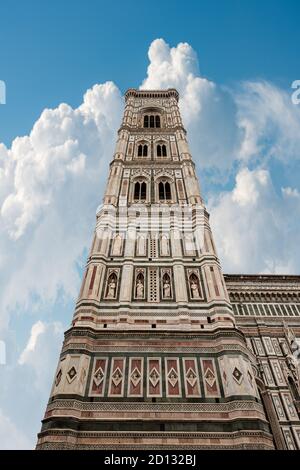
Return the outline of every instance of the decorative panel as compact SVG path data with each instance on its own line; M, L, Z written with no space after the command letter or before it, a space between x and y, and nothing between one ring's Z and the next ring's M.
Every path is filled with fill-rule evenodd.
M200 397L201 395L199 379L199 373L196 358L183 358L183 365L184 383L185 393L186 397Z
M166 393L167 397L179 397L182 395L181 388L181 383L179 363L179 358L165 358L165 373Z
M162 379L161 362L161 358L147 358L147 395L150 397L162 397Z
M208 397L218 397L221 395L220 394L217 375L215 366L214 361L213 359L201 359L200 361L201 365L203 381L205 390L205 395Z
M274 393L271 394L274 406L275 409L279 420L286 420L286 418L284 410L279 394L274 392Z
M103 396L105 392L106 377L107 375L108 358L106 357L101 357L97 358L97 356L94 360L94 365L91 378L90 391L89 395L94 396Z
M121 397L124 393L125 373L125 358L112 358L110 377L109 384L109 391L108 395L117 397L117 396Z
M286 411L287 415L290 420L298 420L298 415L294 405L293 402L291 395L289 392L282 392L281 395Z
M263 337L262 340L264 344L266 351L268 355L274 355L275 353L273 346L273 345L270 338L268 337Z
M282 430L285 440L288 450L295 450L297 449L292 435L291 431L289 427L282 427Z
M270 360L270 362L275 378L277 385L282 386L282 385L286 385L286 382L281 369L280 364L278 360Z
M144 368L144 359L141 357L131 357L129 361L128 380L128 397L143 397L143 390Z

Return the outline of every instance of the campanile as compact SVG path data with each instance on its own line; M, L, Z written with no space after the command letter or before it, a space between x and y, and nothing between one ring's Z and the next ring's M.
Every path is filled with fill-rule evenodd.
M37 449L274 449L273 438L257 386L258 372L255 357L247 347L243 333L237 328L209 223L209 215L204 205L178 104L179 95L175 89L152 91L129 89L125 96L125 110L110 168L102 205L97 212L95 232L71 326L66 333L49 400L38 438Z

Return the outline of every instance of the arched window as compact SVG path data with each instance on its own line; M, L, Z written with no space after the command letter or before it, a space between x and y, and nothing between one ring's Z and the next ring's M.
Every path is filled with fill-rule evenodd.
M139 199L140 191L140 183L138 182L135 183L134 195L134 199Z
M170 184L171 183L167 182L165 184L165 195L166 195L165 199L167 200L171 200L171 191Z
M161 182L159 184L159 198L160 200L164 200L165 198L164 184L165 183Z
M140 201L145 201L146 199L147 190L147 186L145 182L137 182L135 183L134 192L134 199Z
M162 180L159 184L159 199L162 200L171 200L171 190L170 183L167 181L163 182Z
M161 156L166 157L167 155L167 149L165 144L158 144L157 147L157 156L159 157L163 157Z
M147 183L143 182L141 184L140 199L142 200L146 200L146 184Z
M147 156L148 154L148 148L147 144L139 144L138 147L138 157Z
M144 128L160 128L161 126L161 120L159 115L144 115Z

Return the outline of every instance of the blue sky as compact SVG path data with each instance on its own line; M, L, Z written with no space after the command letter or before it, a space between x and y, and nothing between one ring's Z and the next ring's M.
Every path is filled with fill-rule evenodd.
M149 2L128 0L111 2L95 0L71 1L5 0L1 3L0 56L0 78L7 82L7 106L0 108L0 139L8 144L15 135L26 134L45 107L53 107L64 101L74 106L79 104L84 91L95 83L113 80L123 92L129 87L138 86L144 76L147 60L146 52L151 41L160 36L172 45L184 40L191 44L201 60L201 73L213 81L226 84L242 80L260 78L269 79L287 89L299 73L297 46L300 40L299 20L300 14L299 1L245 0L171 2L151 0L151 15L149 15Z
M253 273L299 273L300 185L300 107L291 102L291 83L300 77L298 54L300 6L299 1L155 1L149 2L53 1L12 1L1 3L0 54L0 79L7 83L6 105L0 105L0 338L7 346L7 364L0 366L0 382L6 386L0 388L0 442L4 448L21 448L34 446L53 377L64 331L70 323L95 222L95 211L100 202L123 108L122 94L128 87L160 88L175 87L179 89L181 110L206 203L211 214L211 223L224 272Z

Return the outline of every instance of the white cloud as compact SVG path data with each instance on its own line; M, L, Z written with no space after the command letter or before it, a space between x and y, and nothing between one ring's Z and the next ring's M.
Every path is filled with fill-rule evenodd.
M300 258L297 247L298 242L295 233L299 230L300 200L296 198L297 190L290 188L281 194L277 194L273 185L269 171L259 169L251 170L244 168L237 173L235 187L230 191L224 192L210 199L209 204L211 215L211 223L219 255L225 272L250 273L298 274ZM289 195L289 201L285 196Z
M57 352L61 346L63 338L64 329L61 322L46 323L39 320L33 324L27 344L19 356L18 363L21 366L29 366L34 374L34 380L32 384L36 389L45 391L49 389L49 369L53 368L54 360L57 359Z
M247 161L251 158L260 158L261 162L273 157L287 164L292 160L300 160L299 148L300 144L300 107L292 103L290 90L288 91L283 90L271 83L264 81L259 81L255 82L245 82L242 87L235 95L235 99L238 109L238 121L239 125L245 132L241 148L238 157Z
M156 39L150 46L148 54L150 62L147 71L147 77L141 85L141 89L159 89L176 87L180 94L180 99L179 103L184 123L188 131L188 136L193 156L196 161L200 163L202 169L214 169L214 175L224 178L224 170L229 171L231 167L236 154L238 154L243 133L237 124L237 110L234 100L229 92L208 79L200 76L197 55L190 45L186 43L180 43L175 47L171 48L163 39Z
M102 85L96 85L85 93L82 105L73 110L68 104L61 104L55 109L45 109L28 136L17 137L9 150L2 144L0 148L0 217L1 222L0 237L1 251L0 258L1 312L0 326L6 327L8 318L6 312L18 304L27 307L32 293L44 301L55 300L58 290L62 288L66 295L75 296L79 281L76 264L83 252L83 248L88 246L93 227L96 208L101 201L103 184L105 180L109 161L112 157L117 128L120 124L122 105L122 98L119 90L113 83L109 82Z
M6 416L0 408L0 444L1 450L11 450L18 449L16 450L25 449L30 449L33 447L32 444L26 435L20 431L10 419L8 416Z
M19 358L18 362L21 366L22 365L29 361L31 355L35 353L35 348L36 350L37 343L39 336L43 334L44 333L46 328L45 323L39 320L32 326L31 331L30 337L27 344L25 348L22 352Z

